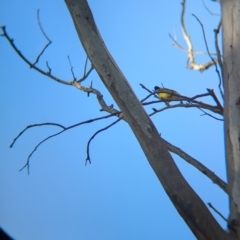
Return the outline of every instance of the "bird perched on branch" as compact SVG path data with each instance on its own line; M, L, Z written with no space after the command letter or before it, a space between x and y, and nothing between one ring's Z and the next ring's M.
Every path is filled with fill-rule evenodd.
M177 100L181 101L182 104L181 97L181 95L177 92L173 90L165 88L161 88L157 86L154 87L155 92L159 98L163 101L164 101L167 106L170 106L169 102L173 100Z

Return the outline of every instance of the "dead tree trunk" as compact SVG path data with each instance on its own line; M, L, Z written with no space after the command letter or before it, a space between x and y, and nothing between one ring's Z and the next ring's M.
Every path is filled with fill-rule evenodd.
M240 0L222 0L222 17L223 39L223 65L222 72L224 83L224 96L225 105L224 109L225 125L225 136L226 158L228 180L230 208L229 225L231 229L238 233L238 239L240 239Z

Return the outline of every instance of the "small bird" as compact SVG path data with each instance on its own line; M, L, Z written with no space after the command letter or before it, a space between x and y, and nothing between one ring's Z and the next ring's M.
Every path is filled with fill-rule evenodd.
M179 93L173 90L165 88L161 88L157 86L155 86L154 89L159 98L163 101L164 101L167 106L170 106L169 102L172 100L180 100L182 103L181 99L178 99L182 96Z

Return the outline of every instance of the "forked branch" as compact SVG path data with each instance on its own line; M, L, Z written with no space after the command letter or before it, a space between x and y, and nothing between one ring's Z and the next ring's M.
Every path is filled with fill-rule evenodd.
M198 65L195 61L195 57L194 55L195 53L192 42L188 33L186 29L184 18L185 16L186 4L186 0L183 0L182 4L181 21L181 25L183 37L187 45L187 51L188 55L187 60L187 68L199 71L201 71L201 72L206 70L215 64L213 62L218 60L211 61L207 63L199 64ZM180 48L180 49L184 50L184 49L170 34L170 36L174 42L174 44ZM213 55L212 53L211 55ZM209 55L209 52L208 53Z
M27 159L26 164L18 171L22 171L25 168L27 168L28 175L30 172L30 158L39 147L40 146L45 142L50 139L59 135L68 130L72 129L81 125L90 123L101 120L109 118L113 116L115 116L115 114L111 114L105 116L87 120L76 124L65 127L62 125L55 123L43 123L30 125L28 126L18 134L16 138L15 137L12 143L11 142L10 148L12 148L14 144L23 133L27 130L34 127L49 126L56 126L62 128L62 130L58 132L47 137L41 141L37 144L29 155ZM88 157L89 155L89 143L88 142L87 151ZM110 125L105 129L107 129L113 125L115 125L113 124L111 125ZM106 130L104 129L99 132ZM118 119L119 121L122 119ZM89 161L90 163L90 159L89 157Z

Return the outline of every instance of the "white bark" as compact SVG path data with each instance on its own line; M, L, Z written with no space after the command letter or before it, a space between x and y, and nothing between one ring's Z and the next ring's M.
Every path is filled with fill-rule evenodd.
M225 99L225 110L224 114L225 118L225 134L226 156L228 179L230 194L229 198L230 200L230 217L229 222L235 219L240 223L240 0L222 0L222 16L223 38L223 72Z

